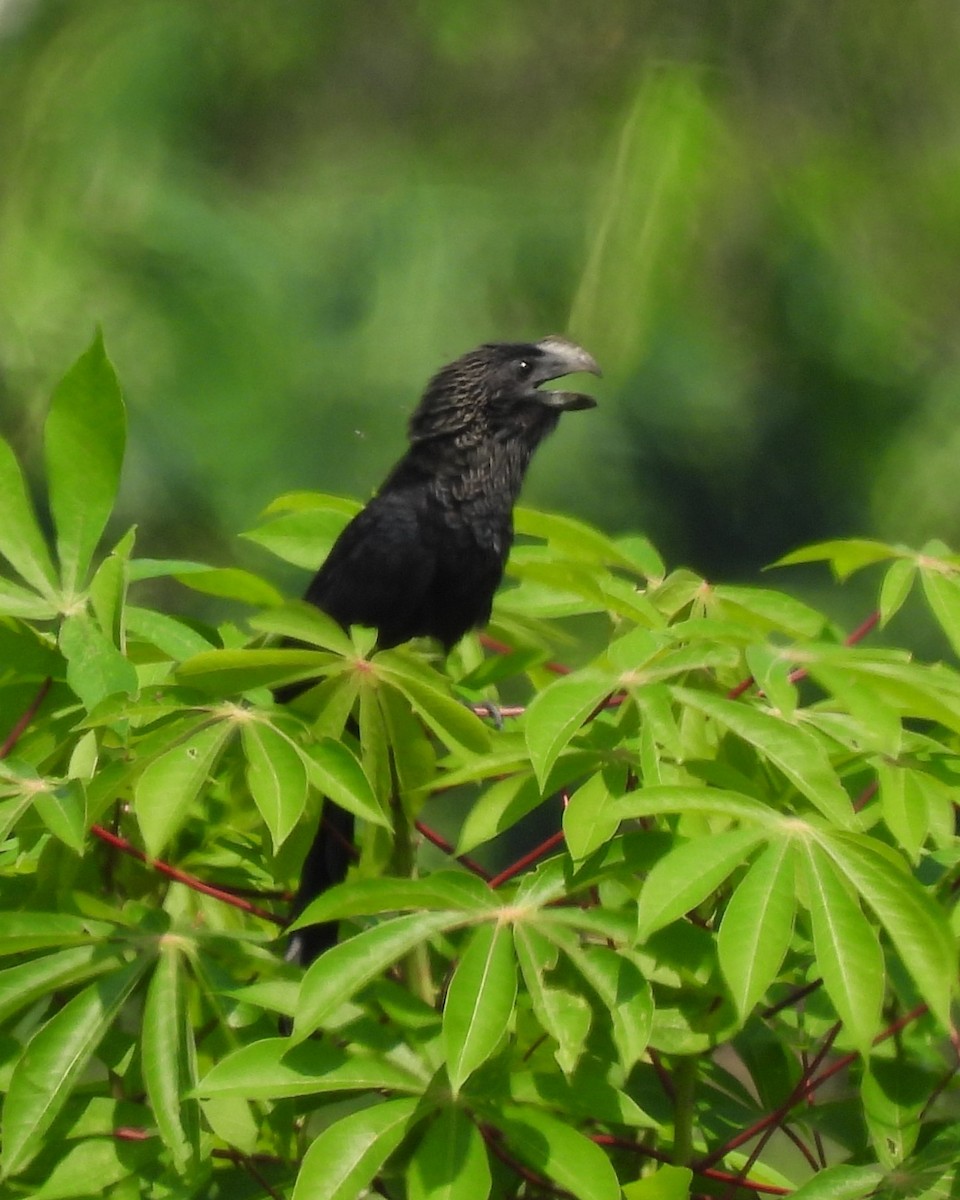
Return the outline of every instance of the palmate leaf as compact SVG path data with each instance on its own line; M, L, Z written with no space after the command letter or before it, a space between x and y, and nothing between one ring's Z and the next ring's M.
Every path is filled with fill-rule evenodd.
M117 491L125 443L125 413L116 374L105 352L99 330L91 345L62 379L53 395L45 427L45 446L50 506L57 533L57 548L64 592L71 594L81 587L111 511Z

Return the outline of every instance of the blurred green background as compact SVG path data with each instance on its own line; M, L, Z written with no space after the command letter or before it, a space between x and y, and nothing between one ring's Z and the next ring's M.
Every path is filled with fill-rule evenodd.
M39 463L39 428L52 385L101 323L130 405L132 446L123 491L123 517L140 525L140 552L229 562L258 551L231 541L278 492L306 488L368 496L402 448L405 421L431 371L477 342L569 332L605 366L598 410L568 418L534 463L524 500L582 516L611 531L646 531L673 566L683 563L719 579L750 578L760 566L807 540L855 534L918 542L933 535L960 544L960 353L960 9L954 0L565 0L549 3L461 0L0 0L0 427L31 462Z

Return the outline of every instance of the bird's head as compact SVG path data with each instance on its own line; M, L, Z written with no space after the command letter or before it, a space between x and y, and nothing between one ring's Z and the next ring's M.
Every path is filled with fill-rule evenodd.
M580 346L560 335L551 335L535 343L491 343L478 347L441 369L430 382L410 424L411 441L418 442L463 432L473 427L489 429L536 426L553 427L560 412L593 408L597 403L591 396L575 391L542 389L541 385L581 371L601 376L600 368L592 356Z

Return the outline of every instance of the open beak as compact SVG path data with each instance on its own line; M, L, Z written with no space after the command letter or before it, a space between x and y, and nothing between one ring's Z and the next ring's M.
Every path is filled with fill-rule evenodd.
M597 376L602 375L599 365L585 349L560 335L550 335L536 344L544 357L538 359L530 381L534 388L539 388L539 385L577 372L587 372ZM548 407L564 411L584 410L595 407L597 402L593 397L578 392L545 390L534 390L532 397Z

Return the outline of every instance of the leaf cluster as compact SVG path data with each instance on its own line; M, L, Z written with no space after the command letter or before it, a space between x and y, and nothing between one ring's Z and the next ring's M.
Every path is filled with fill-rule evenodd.
M366 1192L415 1200L571 1194L583 1200L766 1192L803 1198L945 1195L957 1184L956 1055L950 1040L956 969L960 672L898 649L868 650L808 605L776 589L713 585L685 570L668 571L645 538L612 538L571 519L521 509L516 546L488 635L469 638L443 663L427 645L377 652L370 630L345 630L248 571L136 558L132 529L101 554L123 459L124 417L119 387L99 336L55 391L45 429L51 549L13 453L0 441L0 832L0 986L3 1176L11 1195L355 1197ZM891 621L915 582L954 649L960 650L960 560L940 545L909 549L850 540L813 547L782 561L828 560L838 575L882 565L876 623ZM360 853L347 881L317 899L296 922L340 921L341 941L302 973L284 961L279 929L305 848L330 801L358 817ZM301 493L280 498L248 538L291 563L315 565L356 506L334 497ZM159 611L140 599L144 583L163 575L232 603L241 616L214 627ZM273 688L304 684L293 704L276 704ZM516 837L532 824L539 830L527 851ZM277 1037L278 1019L292 1019L292 1037Z

